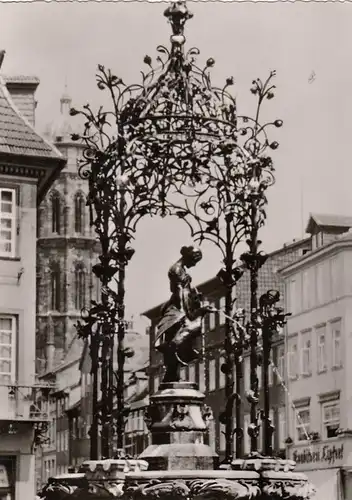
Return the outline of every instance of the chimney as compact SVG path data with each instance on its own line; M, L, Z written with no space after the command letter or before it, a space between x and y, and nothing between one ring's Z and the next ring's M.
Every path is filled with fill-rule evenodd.
M46 370L47 372L51 372L53 370L54 366L55 347L54 332L54 325L53 321L52 316L49 312L48 319L47 329L46 350Z
M37 103L35 99L35 92L40 82L40 81L37 77L29 76L13 76L15 77L4 76L4 80L8 91L9 92L14 103L20 112L29 122L33 127L35 124L35 111Z

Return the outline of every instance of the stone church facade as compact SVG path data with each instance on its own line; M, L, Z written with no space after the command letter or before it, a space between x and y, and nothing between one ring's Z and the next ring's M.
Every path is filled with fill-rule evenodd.
M80 178L78 171L78 162L83 152L83 145L71 141L72 127L72 119L69 115L71 100L68 95L63 95L60 102L61 107L60 120L47 128L46 135L56 146L67 160L67 164L41 204L38 213L37 258L37 373L49 372L62 363L68 351L77 350L78 358L83 345L77 338L75 324L80 317L82 308L89 308L91 299L96 300L100 293L99 282L91 272L92 266L96 263L99 253L99 245L95 237L94 228L90 228L89 213L85 203L88 190L88 182Z

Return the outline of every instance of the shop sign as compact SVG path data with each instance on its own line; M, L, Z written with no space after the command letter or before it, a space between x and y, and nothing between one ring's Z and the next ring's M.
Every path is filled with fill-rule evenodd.
M292 459L298 464L319 464L326 463L329 465L334 465L338 461L343 460L344 456L344 446L342 443L340 446L323 444L324 445L301 449L293 451Z

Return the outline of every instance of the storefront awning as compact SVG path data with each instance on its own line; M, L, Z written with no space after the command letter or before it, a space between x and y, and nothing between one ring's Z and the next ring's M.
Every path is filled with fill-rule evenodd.
M316 500L343 500L341 485L340 468L329 468L327 469L323 469L311 471L304 471L308 479L314 486L316 490Z

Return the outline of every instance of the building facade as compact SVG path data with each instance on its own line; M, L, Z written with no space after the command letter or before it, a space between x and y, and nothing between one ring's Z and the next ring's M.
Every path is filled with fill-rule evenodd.
M26 77L6 78L0 77L0 298L0 466L1 472L0 495L8 500L19 500L35 497L35 448L40 442L49 418L46 401L52 385L37 381L35 366L35 349L36 337L35 320L36 308L35 297L36 275L36 222L38 205L65 164L65 160L57 149L36 133L33 127L35 104L34 93L39 83L39 79Z
M40 205L38 213L37 264L37 373L49 372L63 362L67 353L75 343L78 359L84 346L77 338L75 325L83 308L89 308L91 300L100 299L100 290L99 281L92 272L92 266L96 263L99 252L99 248L93 228L91 228L86 200L88 189L87 181L80 178L78 170L78 163L84 148L82 144L70 140L73 130L70 116L71 98L65 93L60 100L60 118L47 127L46 135L55 145L67 161L66 165Z
M200 390L205 393L206 397L205 403L212 408L214 416L209 429L209 440L222 461L225 451L224 427L219 421L219 415L224 410L225 400L225 377L221 369L223 363L224 323L225 291L218 278L214 278L196 287L204 296L219 311L207 315L204 322L206 351L205 359L200 359L181 370L181 379L197 382ZM272 353L272 369L270 373L270 398L272 409L271 417L276 428L274 447L276 454L282 456L285 452L286 425L284 408L285 400L284 378L285 368L284 343L283 338L277 338L274 343ZM283 266L298 259L311 248L311 240L307 238L286 245L269 255L268 259L259 272L259 295L264 293L269 289L279 289L283 302L284 288L284 283L277 271ZM149 329L150 347L149 388L151 394L157 391L160 382L163 376L163 364L161 354L154 349L155 335L155 328L160 316L160 312L161 304L143 313L151 322ZM237 306L249 311L250 295L250 288L249 277L246 272L236 285ZM244 386L246 391L249 387L249 374L250 370L249 353L244 354ZM250 422L249 417L249 406L244 406L244 425L246 429ZM245 431L244 444L244 453L249 453L250 449L249 437ZM261 381L260 366L258 372L259 381Z
M305 472L316 486L320 499L352 499L352 493L349 470L352 466L352 394L350 353L352 349L352 233L352 217L312 215L309 220L307 229L312 239L312 251L281 271L286 287L287 308L292 314L287 324L285 351L288 362L287 385L288 389L287 414L289 441L288 456L297 462L297 471Z
M90 439L89 432L92 421L92 389L91 360L89 350L89 345L87 340L84 347L79 365L80 375L80 398L78 402L68 409L67 413L69 420L69 437L70 465L78 468L83 461L90 458ZM135 411L144 410L145 401L144 396L143 381L136 378L136 374L145 370L149 356L149 337L133 330L133 322L131 321L125 337L125 348L132 348L135 354L132 358L127 358L124 367L125 371L124 376L126 388L125 391L126 403L130 402ZM101 397L101 377L98 377L98 401ZM111 453L113 454L117 451L115 439L111 444ZM140 448L140 444L133 445L130 439L129 445L135 449ZM133 393L128 394L128 386L134 387ZM117 370L117 361L115 358L114 363L114 369ZM136 401L130 401L128 400L136 396ZM136 440L140 443L140 437ZM98 442L98 449L101 443ZM141 434L136 432L136 436ZM140 377L144 378L141 373ZM139 398L142 393L141 400Z
M149 404L149 384L146 367L132 373L126 382L125 387L125 401L129 408L129 412L125 429L125 435L124 448L127 455L136 458L145 450L150 443L150 435L144 419L144 413Z

